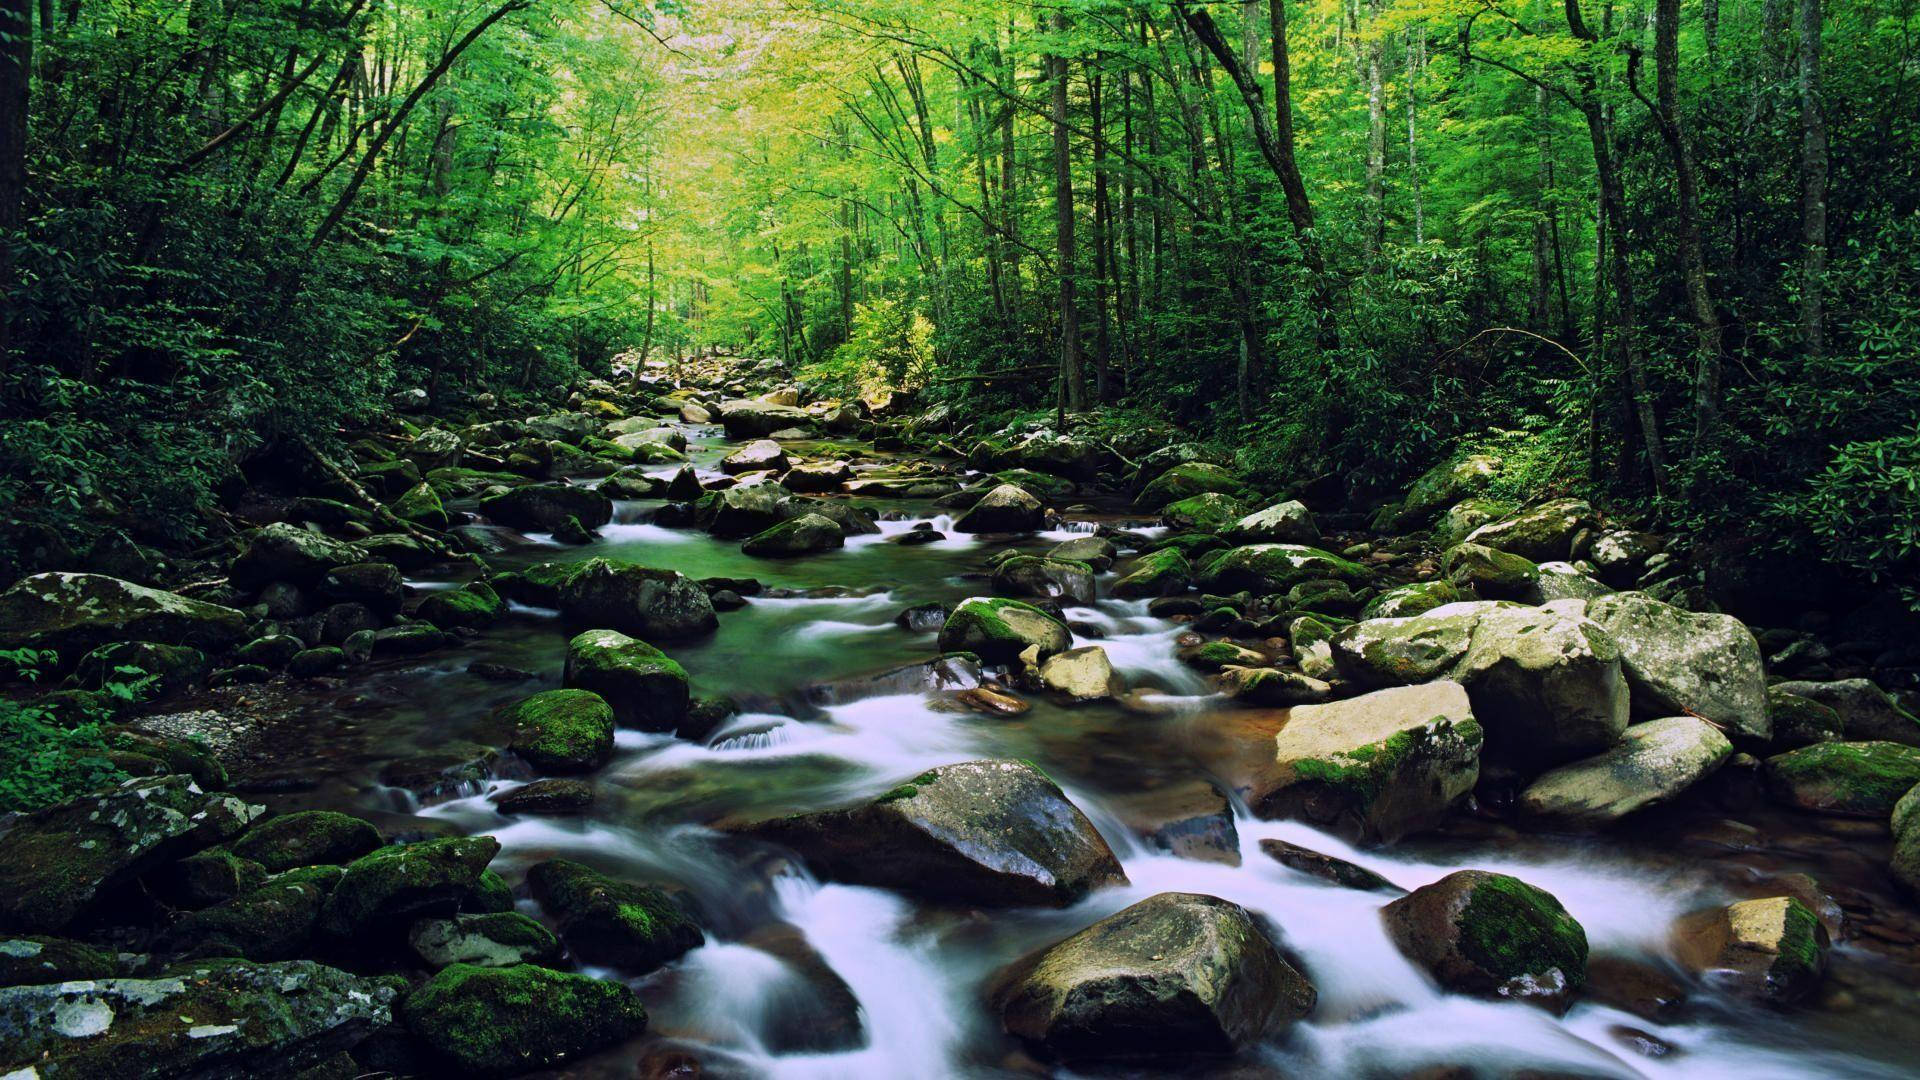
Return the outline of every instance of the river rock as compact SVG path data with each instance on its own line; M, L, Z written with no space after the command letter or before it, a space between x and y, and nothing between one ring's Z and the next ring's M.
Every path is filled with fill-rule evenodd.
M1844 738L1854 741L1886 741L1920 747L1920 719L1903 709L1878 685L1863 677L1826 682L1791 681L1775 684L1774 690L1808 699L1832 709L1837 713Z
M1158 475L1143 487L1135 502L1137 508L1155 513L1171 503L1200 494L1213 493L1236 496L1242 492L1243 486L1230 472L1221 466L1198 461L1175 464Z
M322 578L317 591L322 598L337 603L358 603L382 617L389 618L398 613L404 600L405 590L399 568L393 564L380 562L365 562L331 568Z
M1595 539L1588 557L1607 583L1620 587L1627 587L1642 575L1650 558L1664 550L1664 542L1654 534L1624 529L1610 529L1600 533Z
M1509 875L1462 869L1388 904L1381 912L1389 933L1399 949L1449 991L1537 1004L1557 1014L1564 1013L1586 981L1588 942L1583 928L1552 895Z
M1500 605L1484 610L1473 630L1470 648L1453 670L1453 677L1467 687L1477 717L1486 728L1488 754L1531 767L1548 767L1603 751L1617 743L1629 720L1629 694L1618 645L1602 627L1579 613L1579 603L1568 601L1533 609Z
M728 436L734 438L762 438L788 428L806 428L812 426L812 416L803 409L790 404L778 404L768 400L752 399L732 399L720 403L718 419Z
M363 941L368 938L388 938L404 932L415 918L472 909L487 864L499 850L500 844L490 836L443 838L384 848L351 862L322 909L322 930L338 941Z
M1787 684L1776 684L1768 689L1768 710L1773 729L1772 747L1777 750L1793 749L1819 742L1838 741L1843 738L1841 715L1834 708L1783 689Z
M1086 564L1049 557L1018 555L1001 562L994 568L991 579L995 592L1004 596L1060 600L1078 605L1090 605L1095 597L1094 575Z
M367 821L346 814L329 811L302 811L270 818L256 824L228 846L235 856L257 862L270 873L319 864L344 864L378 849L384 843L379 830Z
M220 842L240 832L263 811L231 795L206 793L187 775L134 778L110 789L21 816L0 839L0 926L34 932L56 932L82 918L149 870Z
M1674 927L1674 950L1681 963L1724 992L1773 1005L1790 1005L1816 990L1824 975L1829 936L1816 914L1796 898L1781 896L1745 901L1681 918Z
M1295 585L1312 580L1338 580L1353 584L1364 584L1371 575L1364 567L1329 552L1310 546L1274 543L1236 547L1210 556L1200 566L1196 582L1205 590L1224 595L1245 591L1260 597L1283 593Z
M439 495L430 484L419 482L395 498L389 506L389 510L400 519L431 530L445 530L450 523L449 516Z
M1298 872L1346 888L1362 891L1404 894L1404 890L1380 875L1359 865L1275 838L1267 838L1260 841L1260 851L1275 861Z
M1127 574L1114 583L1111 590L1116 599L1135 599L1170 596L1183 592L1188 588L1193 570L1187 558L1176 548L1167 548L1140 556L1130 566Z
M1046 556L1051 559L1083 563L1096 573L1103 573L1112 568L1118 556L1118 550L1113 542L1101 536L1085 535L1060 542L1047 551Z
M1539 571L1534 563L1524 557L1477 544L1462 543L1448 549L1442 557L1442 569L1451 584L1486 599L1531 600L1538 594Z
M1470 600L1469 594L1451 582L1443 580L1410 583L1384 590L1368 601L1361 611L1362 620L1412 617L1445 605Z
M1108 801L1108 807L1129 829L1150 847L1184 858L1236 866L1241 865L1240 845L1232 806L1219 789L1205 779L1191 778L1160 786L1135 788Z
M528 870L528 883L543 908L556 919L562 939L576 956L589 963L618 966L632 974L643 974L671 961L704 943L704 933L667 892L655 887L618 880L571 860L553 859L536 864Z
M454 589L432 591L421 603L416 613L419 618L444 631L468 630L481 631L495 622L506 612L505 604L493 587L483 581L473 581Z
M993 488L953 525L955 531L967 533L1020 533L1037 531L1044 523L1045 509L1040 500L1018 485L1003 483Z
M780 478L781 483L794 492L811 493L836 491L853 478L853 470L844 459L821 462L807 462L791 465Z
M456 964L470 964L482 967L506 967L524 963L548 965L559 962L562 954L559 941L545 926L516 911L456 915L446 918L420 919L407 934L411 951L430 969L436 970Z
M1236 545L1274 543L1317 545L1322 537L1310 511L1300 501L1285 501L1242 517L1225 528L1220 534Z
M689 680L683 668L659 649L616 631L591 629L570 640L563 677L563 685L599 695L611 708L614 719L622 726L651 731L675 731L686 717L690 697Z
M1890 818L1890 827L1893 837L1893 848L1890 860L1890 869L1895 880L1912 896L1920 897L1920 784L1915 784L1896 804Z
M572 518L591 530L609 523L612 518L612 500L591 488L555 482L520 486L482 499L479 508L489 519L513 528L550 532L557 530Z
M1885 819L1912 785L1920 782L1920 749L1899 743L1871 742L1822 742L1765 759L1766 788L1775 800L1800 809L1835 815Z
M782 511L782 502L793 494L782 485L767 481L745 483L701 495L695 504L695 523L708 530L711 535L723 539L740 539L762 532L778 524L789 516Z
M361 977L309 961L259 963L225 960L178 966L150 978L106 978L0 989L0 1030L6 1044L0 1064L10 1076L63 1078L292 1076L390 1027L398 979Z
M745 827L747 832L796 851L814 868L831 879L898 890L943 901L990 906L1022 905L1067 906L1094 888L1126 881L1118 860L1090 822L1043 773L1025 762L990 760L948 765L926 771L872 801L854 808L795 815Z
M313 951L325 899L344 872L336 866L314 866L281 873L238 896L202 910L184 913L167 930L156 945L157 951L197 957L235 956L256 961L290 960Z
M638 996L623 983L556 971L530 964L501 968L457 964L446 968L402 1001L398 1010L409 1031L427 1047L446 1075L495 1077L553 1067L619 1044L644 1032L648 1016Z
M27 576L0 594L0 648L52 649L71 660L105 644L127 641L149 641L221 653L247 638L247 616L235 609L187 598L103 575L53 572Z
M1047 432L1036 432L1008 448L1005 456L1009 464L1025 469L1081 481L1090 481L1096 478L1109 456L1105 448L1091 438Z
M1619 646L1622 666L1630 687L1632 711L1641 718L1690 714L1709 720L1737 735L1765 742L1771 736L1765 675L1758 642L1744 624L1729 615L1689 612L1636 592L1621 592L1587 602L1586 615L1605 628ZM1915 726L1916 741L1920 741L1920 726Z
M1620 744L1597 756L1561 766L1538 777L1522 793L1517 804L1521 816L1539 827L1570 829L1603 828L1635 812L1675 798L1720 767L1733 753L1732 743L1711 724L1691 716L1675 716L1628 726Z
M1227 1054L1281 1032L1314 1009L1318 991L1286 961L1254 920L1241 906L1212 896L1168 892L1149 897L1016 964L993 995L1006 1030L1056 1057L1071 1060Z
M706 590L677 571L656 569L598 557L584 562L567 575L557 591L556 606L575 625L616 630L645 640L676 640L704 635L717 627L718 620Z
M560 689L535 694L502 710L504 718L512 725L513 734L510 748L538 770L549 773L570 774L589 772L606 764L612 758L615 714L599 694L582 689Z
M1098 646L1087 646L1058 653L1043 662L1039 670L1040 680L1047 689L1075 703L1110 698L1121 692L1122 684L1104 649Z
M1506 518L1480 526L1465 537L1466 541L1522 556L1536 563L1570 559L1574 537L1583 530L1592 528L1599 520L1591 505L1580 499L1562 498L1539 504Z
M1406 834L1435 827L1476 782L1483 736L1464 689L1458 683L1439 681L1418 686L1388 689L1347 700L1292 708L1275 740L1275 769L1261 780L1249 802L1262 817L1300 817L1368 841L1392 841Z
M730 475L765 471L782 472L789 468L790 463L787 454L780 444L769 439L759 439L747 444L721 460L720 465L722 471Z
M1038 608L1017 600L995 597L974 597L963 601L953 609L940 631L938 646L944 652L971 652L991 663L1005 663L1017 659L1029 648L1037 648L1039 660L1069 649L1073 637L1065 625Z
M846 534L836 522L820 514L808 513L781 522L745 540L740 547L744 554L761 557L788 557L812 554L844 547Z
M593 803L595 795L591 785L583 781L568 779L542 779L494 796L492 800L502 814L556 814L561 815L581 813Z
M272 582L288 582L305 589L317 586L328 570L335 567L370 561L367 551L359 545L338 541L288 523L274 523L251 532L229 570L229 579L234 587L246 591L256 590Z
M109 978L119 973L121 965L115 956L84 943L56 937L20 935L0 935L0 987L43 984Z
M1394 532L1421 527L1449 507L1486 490L1503 465L1500 459L1484 455L1473 455L1461 459L1441 462L1422 474L1409 488L1405 497L1389 516L1385 531Z
M1613 589L1570 563L1561 561L1552 561L1538 564L1533 598L1542 603L1569 599L1590 600L1611 594Z
M1260 707L1281 707L1322 703L1333 696L1333 687L1328 683L1302 673L1261 666L1226 666L1221 673L1222 688L1235 700Z
M1160 510L1161 522L1173 530L1218 533L1228 528L1244 514L1244 506L1235 498L1221 493L1205 493L1174 501Z

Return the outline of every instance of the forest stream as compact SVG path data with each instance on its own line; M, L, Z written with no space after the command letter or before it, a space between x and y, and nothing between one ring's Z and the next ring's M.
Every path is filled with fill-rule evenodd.
M665 499L618 499L611 521L584 545L482 524L496 571L604 557L668 569L749 592L709 636L665 645L702 698L730 698L740 709L700 739L622 729L586 810L566 815L504 813L499 801L534 778L525 763L484 749L504 743L501 708L558 684L569 641L559 611L522 602L459 651L377 663L349 680L228 690L270 697L284 732L253 752L251 781L277 812L322 808L363 815L395 838L488 834L502 846L493 866L510 882L542 859L574 859L619 880L664 885L704 928L704 943L650 974L588 963L586 972L632 982L651 1018L647 1036L571 1064L567 1076L950 1077L1030 1074L1048 1069L1005 1032L985 999L998 970L1155 893L1200 893L1234 902L1258 918L1319 995L1309 1016L1232 1058L1196 1056L1070 1070L1074 1075L1319 1076L1908 1076L1916 1068L1912 920L1885 894L1882 840L1852 821L1787 817L1729 779L1715 795L1644 815L1603 839L1531 834L1470 814L1389 847L1362 847L1298 820L1260 820L1241 801L1272 739L1275 710L1248 710L1179 658L1187 623L1148 614L1149 601L1110 599L1115 569L1098 574L1096 600L1063 608L1076 643L1102 647L1126 693L1070 706L1039 692L1014 716L983 712L923 665L939 652L935 631L905 629L897 614L982 594L988 558L1008 549L1037 554L1098 531L1118 537L1123 552L1168 530L1110 495L1092 498L1030 535L968 535L920 498L862 498L879 528L821 553L777 560L744 555L736 541L655 523ZM1116 856L1126 878L1060 907L942 904L898 890L821 880L777 846L733 834L730 824L867 801L927 769L985 759L1029 762L1058 784ZM1584 929L1591 951L1591 990L1566 1013L1445 992L1393 946L1380 912L1395 896L1465 868L1509 873L1553 894ZM1821 1005L1784 1013L1682 973L1670 941L1676 918L1735 900L1784 892L1805 897L1835 937ZM880 452L849 438L783 442L795 460L853 460L866 477L956 475L959 466ZM1287 867L1262 849L1278 840L1372 871L1391 885L1368 892ZM741 448L712 425L670 422L700 479L724 487L721 459ZM445 567L408 577L416 595L454 588L474 575ZM683 467L666 463L647 471L664 484ZM931 523L933 542L900 542Z

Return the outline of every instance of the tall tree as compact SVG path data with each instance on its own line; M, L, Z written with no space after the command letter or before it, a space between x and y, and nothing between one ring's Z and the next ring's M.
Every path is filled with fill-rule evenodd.
M1053 15L1053 28L1057 40L1048 53L1047 63L1050 82L1055 216L1055 253L1058 284L1059 357L1057 410L1062 414L1083 409L1086 403L1084 382L1081 370L1078 315L1075 291L1076 266L1075 217L1069 134L1069 61L1064 52L1069 24L1064 12Z
M12 347L10 329L17 286L14 249L24 218L27 177L26 162L33 51L31 0L0 0L0 378L7 374Z
M1802 216L1800 287L1802 331L1807 352L1818 357L1826 352L1824 288L1827 254L1827 230L1828 138L1822 100L1822 58L1823 12L1821 0L1798 0L1798 88L1801 108L1802 152L1801 164Z

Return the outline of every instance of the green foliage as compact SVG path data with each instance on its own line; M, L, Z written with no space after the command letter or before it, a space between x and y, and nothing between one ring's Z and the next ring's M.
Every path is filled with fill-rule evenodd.
M801 368L802 377L850 396L888 389L916 390L926 382L933 363L932 344L935 329L925 316L908 303L884 298L860 304L854 315L851 338L837 347L830 356Z
M64 801L127 778L105 757L108 747L98 718L68 725L52 709L0 698L0 813L32 810Z

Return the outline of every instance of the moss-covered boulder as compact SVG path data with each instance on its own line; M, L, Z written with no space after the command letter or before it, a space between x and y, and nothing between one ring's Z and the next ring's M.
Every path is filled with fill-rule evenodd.
M1321 533L1311 513L1302 502L1289 500L1274 504L1240 518L1223 529L1221 534L1233 543L1242 545L1272 543L1316 545L1321 541Z
M1045 509L1040 499L1016 484L1000 484L989 491L953 524L955 531L966 533L1022 533L1036 531L1044 525Z
M1542 604L1564 599L1592 600L1612 593L1614 589L1570 563L1558 561L1537 564L1533 600Z
M740 539L761 533L786 519L782 505L793 493L774 481L744 483L700 495L694 503L694 522L718 539Z
M1386 522L1384 531L1394 532L1422 527L1444 510L1465 499L1485 491L1503 465L1500 459L1485 455L1471 455L1463 458L1444 461L1431 468L1414 481L1404 497Z
M226 651L246 639L248 620L242 612L102 575L53 572L24 577L0 594L0 648L52 649L71 662L99 646L125 641L144 641L191 647L212 653Z
M496 622L505 612L505 603L492 586L483 581L473 581L458 588L431 592L415 611L418 618L444 631L469 630L482 630Z
M415 955L430 969L439 969L456 964L470 964L483 967L506 967L524 963L550 965L559 962L562 952L558 938L542 924L517 911L459 914L444 918L427 918L415 923L408 936L408 942Z
M1463 543L1449 548L1442 557L1442 569L1450 584L1486 599L1531 600L1538 594L1539 571L1535 564L1524 557L1477 544Z
M845 534L840 525L828 517L814 513L806 513L779 523L743 541L741 547L742 552L751 556L777 558L813 554L844 547Z
M1177 500L1166 505L1160 512L1162 522L1172 529L1222 533L1245 514L1244 508L1238 500L1228 495L1210 492Z
M1310 1012L1318 999L1314 986L1285 960L1252 917L1239 905L1211 896L1188 893L1161 893L1135 904L1013 965L991 994L1005 1029L1053 1057L1069 1060L1130 1059L1229 1053L1276 1035Z
M1224 467L1200 461L1194 461L1173 465L1144 485L1134 504L1140 509L1152 512L1161 510L1171 503L1198 495L1212 493L1238 497L1244 489L1240 481Z
M1186 591L1191 582L1192 568L1187 557L1178 549L1170 547L1139 556L1128 568L1128 572L1111 586L1113 597L1120 599L1139 599L1174 595Z
M404 581L398 567L390 563L370 561L331 568L322 578L317 591L322 598L337 604L345 603L360 604L382 617L391 617L401 609L405 595Z
M230 795L204 793L188 775L135 778L108 790L21 816L0 839L0 927L33 932L58 932L117 896L118 891L150 870L223 841L244 829L262 810Z
M1722 992L1772 1005L1785 1006L1801 1000L1817 989L1824 976L1830 937L1814 911L1794 897L1781 896L1744 901L1683 917L1674 925L1673 950L1682 964Z
M730 475L769 471L774 472L783 472L791 465L783 446L770 439L760 439L748 443L722 459L720 463L721 470Z
M1783 751L1822 742L1842 740L1842 720L1838 711L1827 705L1784 689L1782 685L1770 686L1767 693L1769 718L1773 726L1773 748Z
M444 970L404 999L398 1010L409 1031L428 1048L440 1066L454 1076L505 1076L551 1067L622 1043L644 1032L648 1018L638 996L622 983L528 965L494 969L459 963Z
M1480 526L1466 536L1466 541L1519 555L1537 563L1571 558L1573 541L1580 532L1591 529L1598 524L1598 517L1591 505L1580 499L1562 498L1535 505L1503 519Z
M587 630L569 641L563 679L565 687L592 692L606 701L618 725L650 731L674 732L686 718L690 700L689 679L684 669L659 649L614 630Z
M1774 689L1814 701L1833 710L1837 714L1843 738L1853 741L1885 741L1920 746L1920 718L1900 706L1877 684L1863 677L1830 681L1790 681L1777 684Z
M1630 688L1632 711L1639 719L1688 714L1709 720L1734 734L1762 743L1771 738L1767 686L1759 646L1753 634L1738 620L1725 614L1688 612L1639 592L1619 592L1587 602L1586 615L1607 630L1620 648L1622 664Z
M228 846L235 855L259 863L270 873L304 866L344 864L379 849L384 841L377 827L360 818L332 811L301 811L262 820Z
M705 635L717 627L718 619L706 590L677 571L656 569L597 557L583 562L559 584L556 604L568 621L576 626L614 630L647 640L677 640Z
M780 404L760 399L729 399L720 404L717 418L730 438L761 438L789 428L811 428L814 419L806 410L790 404Z
M1451 582L1443 580L1410 583L1384 590L1368 601L1360 611L1362 620L1412 617L1448 604L1456 603L1470 599L1467 593Z
M504 716L514 729L510 748L541 772L568 774L588 772L605 765L613 755L614 712L600 695L580 688L541 692L505 708Z
M189 856L148 875L145 880L149 889L172 906L187 909L203 908L232 898L256 887L265 881L268 872L259 864L236 856L224 848L213 848Z
M1262 775L1248 801L1263 817L1299 817L1367 842L1387 841L1436 827L1477 782L1483 734L1462 687L1446 680L1385 690L1342 701L1292 708L1276 738L1274 767Z
M748 825L744 831L798 852L816 871L837 880L899 890L934 899L993 906L1022 905L1067 906L1095 887L1125 882L1125 874L1104 839L1052 781L1032 765L1020 761L986 760L943 766L917 775L872 801L851 808L798 815Z
M391 1028L398 980L357 976L309 961L258 963L234 960L207 960L177 966L147 978L111 978L0 989L0 1032L6 1032L3 1068L20 1070L9 1075L61 1078L292 1076L359 1044L365 1037Z
M161 952L199 957L231 956L260 961L289 960L311 952L315 948L321 913L327 897L344 872L336 866L311 866L278 874L248 891L216 905L184 914L166 930L156 946Z
M1041 660L1071 647L1072 634L1064 624L1038 608L1017 600L995 597L974 597L963 601L952 610L940 632L937 645L944 652L970 652L989 662L1003 663L1015 660L1028 648L1036 648Z
M1890 870L1896 882L1912 896L1920 896L1920 784L1916 784L1897 802L1890 818L1890 828L1893 835L1893 848L1890 859Z
M613 965L635 975L650 971L703 944L705 938L698 925L667 892L655 887L619 880L567 859L552 859L529 868L527 879L536 899L557 922L561 937L573 954L588 963Z
M495 795L492 800L501 814L542 814L565 815L582 813L593 804L595 793L590 783L572 779L541 779Z
M1903 795L1920 780L1920 749L1893 742L1822 742L1765 759L1766 790L1777 801L1799 809L1835 815L1886 819Z
M1358 585L1368 582L1370 574L1363 566L1318 548L1291 544L1258 544L1232 548L1211 556L1200 564L1197 582L1203 589L1223 595L1245 591L1261 596L1283 593L1296 584L1314 579L1332 579Z
M1628 726L1620 743L1602 754L1565 765L1543 774L1526 787L1517 804L1522 818L1537 827L1575 830L1600 829L1641 810L1676 798L1722 765L1733 753L1732 743L1714 726L1694 716L1675 716Z
M1091 604L1095 597L1094 574L1087 564L1046 556L1020 555L1003 560L996 565L990 578L995 592L1002 596L1055 600L1082 605Z
M322 930L337 940L387 940L403 932L415 918L473 909L472 902L487 864L499 850L500 844L490 836L444 838L384 848L351 862L329 897L322 914Z
M1326 682L1301 673L1262 666L1231 666L1223 669L1220 678L1222 689L1235 700L1250 705L1265 707L1285 707L1325 702L1333 696L1333 687Z
M142 701L152 701L185 691L203 681L210 667L206 654L197 648L153 642L117 642L91 651L82 658L67 682L69 686L86 690L101 690L112 684L140 684L138 695ZM299 642L281 635L272 635L283 640L291 640L297 650Z
M1584 929L1551 894L1509 875L1462 869L1389 904L1381 911L1390 935L1400 950L1444 987L1455 992L1535 1004L1562 1014L1586 983L1588 943Z
M561 527L571 517L587 528L597 528L612 521L612 503L608 497L590 488L559 483L538 483L513 488L481 499L480 509L489 519L514 528L550 532Z
M230 568L229 579L236 589L251 591L273 582L288 582L307 589L317 586L328 570L335 567L367 562L370 558L365 548L355 544L339 541L288 523L277 523L265 526L249 534L242 550Z
M1112 541L1102 536L1081 535L1056 544L1045 553L1048 558L1084 564L1095 573L1103 573L1112 568L1118 557L1118 549Z
M445 530L451 521L439 495L430 484L420 482L403 493L390 504L389 509L396 517L428 529Z

